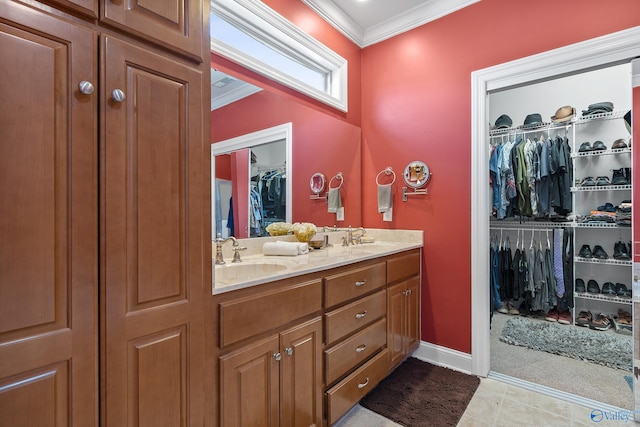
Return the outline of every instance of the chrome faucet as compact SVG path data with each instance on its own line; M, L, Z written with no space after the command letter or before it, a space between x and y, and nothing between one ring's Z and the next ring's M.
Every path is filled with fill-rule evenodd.
M229 241L233 241L234 250L240 246L236 238L232 236L223 239L218 232L217 237L214 241L216 245L215 264L218 265L226 264L223 257L222 246L223 244ZM240 262L239 252L235 250L233 262Z

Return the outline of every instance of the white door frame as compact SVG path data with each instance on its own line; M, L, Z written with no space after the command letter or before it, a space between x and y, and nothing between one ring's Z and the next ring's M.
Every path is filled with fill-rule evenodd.
M489 176L488 164L489 154L487 140L489 132L488 97L487 92L542 79L546 79L630 60L640 55L640 25L629 29L480 70L472 72L471 163L471 282L472 312L471 374L487 377L490 369L490 314L489 291L490 287L489 272L489 233L490 205L488 180Z

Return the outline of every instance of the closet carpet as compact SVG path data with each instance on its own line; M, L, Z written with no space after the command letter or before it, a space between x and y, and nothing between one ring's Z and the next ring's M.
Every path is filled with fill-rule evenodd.
M612 368L571 358L534 350L505 343L500 340L501 333L508 319L514 316L497 313L492 318L490 338L491 352L490 359L491 371L539 384L576 395L625 409L634 410L633 394L625 379L625 375L629 375L629 371ZM615 334L615 331L591 331L595 333ZM567 324L566 328L578 328L580 327Z

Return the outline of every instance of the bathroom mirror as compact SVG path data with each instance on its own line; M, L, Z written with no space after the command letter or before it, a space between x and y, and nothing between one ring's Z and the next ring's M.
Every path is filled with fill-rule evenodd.
M428 166L424 162L420 161L413 161L406 166L403 177L405 182L408 186L413 188L418 189L426 185L430 178L430 172Z
M310 181L310 188L313 193L317 196L325 190L326 180L324 174L317 172L311 176Z

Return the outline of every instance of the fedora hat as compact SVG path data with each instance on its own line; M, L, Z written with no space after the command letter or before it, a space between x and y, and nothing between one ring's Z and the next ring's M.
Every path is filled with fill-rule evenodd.
M571 106L562 106L564 107L560 107L556 112L555 115L551 117L552 121L557 123L559 122L563 122L571 120L575 115L575 109Z
M533 127L538 126L543 124L541 115L537 113L535 113L527 115L524 121L524 127Z
M508 128L512 126L512 120L508 115L504 114L502 115L496 119L495 124L495 129L501 129Z

